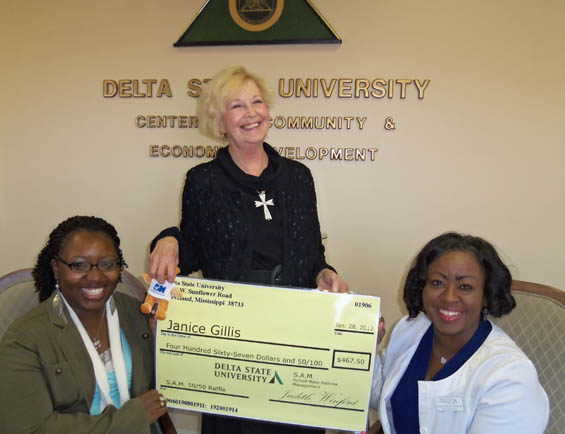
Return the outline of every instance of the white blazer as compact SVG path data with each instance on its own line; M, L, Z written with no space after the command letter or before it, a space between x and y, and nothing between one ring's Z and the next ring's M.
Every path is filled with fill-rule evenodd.
M543 434L549 419L549 404L547 396L539 381L534 365L512 340L496 325L492 323L493 329L479 349L452 375L439 381L418 381L418 392L420 433L457 434ZM421 312L415 319L402 318L393 330L389 345L381 358L376 357L371 394L371 407L376 409L385 434L395 434L390 400L422 337L430 325L430 320Z

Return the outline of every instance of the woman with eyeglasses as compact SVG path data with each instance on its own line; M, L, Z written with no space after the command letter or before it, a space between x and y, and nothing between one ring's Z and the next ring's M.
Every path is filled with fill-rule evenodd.
M74 216L60 223L50 235L47 243L39 255L33 273L35 284L41 303L18 319L9 327L0 343L0 432L13 434L26 432L95 433L144 433L155 432L151 425L167 411L164 399L155 389L150 389L153 376L153 339L147 319L139 313L139 302L124 294L115 292L122 268L126 266L120 247L120 240L114 227L98 217Z

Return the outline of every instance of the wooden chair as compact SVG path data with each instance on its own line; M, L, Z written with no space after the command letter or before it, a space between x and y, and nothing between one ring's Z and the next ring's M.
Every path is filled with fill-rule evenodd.
M31 268L27 268L12 272L0 278L0 340L9 325L18 317L38 304L38 296L35 291ZM142 282L126 270L122 270L122 278L117 288L118 291L125 293L137 299L141 302L144 298L146 293L146 289ZM166 414L158 419L159 428L163 434L178 434L169 415Z

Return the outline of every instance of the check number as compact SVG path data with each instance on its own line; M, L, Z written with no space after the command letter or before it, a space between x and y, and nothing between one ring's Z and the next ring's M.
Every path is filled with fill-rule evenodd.
M339 369L346 369L368 371L370 370L371 355L370 353L360 352L343 351L339 350L334 350L333 354L332 367Z

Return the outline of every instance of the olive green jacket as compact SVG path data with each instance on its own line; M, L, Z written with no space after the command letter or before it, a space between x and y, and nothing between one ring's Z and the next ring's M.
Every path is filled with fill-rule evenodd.
M126 337L132 353L132 372L131 399L118 410L113 406L107 406L100 415L93 416L89 414L95 389L95 376L91 361L78 331L64 306L62 310L54 300L55 294L16 320L7 330L0 343L0 433L12 434L25 433L121 434L126 433L150 433L143 404L137 397L152 387L154 376L154 352L153 338L146 318L139 311L139 302L123 294L115 293L114 297L119 314L120 326Z

